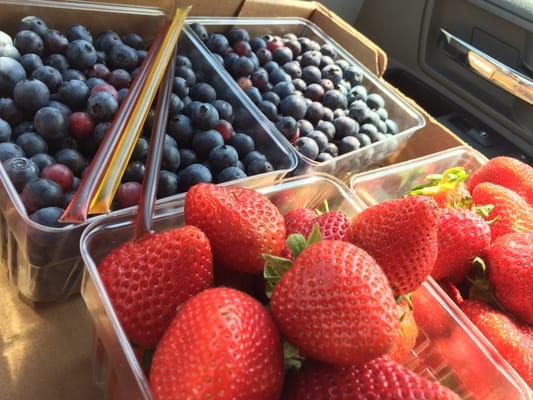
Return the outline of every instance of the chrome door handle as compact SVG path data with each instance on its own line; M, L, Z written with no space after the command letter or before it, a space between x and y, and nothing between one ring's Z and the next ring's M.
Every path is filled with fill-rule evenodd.
M503 89L507 92L533 106L533 80L525 75L502 63L443 29L441 29L445 49L450 56L493 84Z

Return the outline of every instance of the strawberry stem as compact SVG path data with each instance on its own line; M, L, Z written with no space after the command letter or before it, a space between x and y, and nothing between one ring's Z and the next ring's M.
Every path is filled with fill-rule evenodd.
M298 370L301 368L302 364L305 359L299 352L298 348L290 343L284 339L283 343L284 363L284 367L286 371L293 370Z

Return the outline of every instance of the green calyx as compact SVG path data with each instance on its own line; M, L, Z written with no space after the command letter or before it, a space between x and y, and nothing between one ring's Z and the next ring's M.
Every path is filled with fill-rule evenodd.
M412 300L412 293L408 293L408 294L401 295L396 298L396 302L399 306L402 302L406 302L408 306L409 311L412 312L414 308ZM405 318L407 314L407 310L403 312L402 313L400 317L399 320L400 324Z
M330 211L330 210L327 198L319 208L315 209L316 214L319 216L326 213Z
M284 365L285 371L293 370L297 371L301 368L302 364L305 359L299 352L298 348L287 341L285 339L283 342Z
M499 219L499 215L494 218L489 220L490 214L493 210L494 209L494 205L488 204L490 205L476 206L471 207L471 211L477 214L487 221L486 222L490 225L497 221Z
M444 172L443 174L433 174L429 175L424 178L425 183L415 186L406 194L407 196L426 195L434 195L442 191L453 190L460 184L466 181L469 175L463 167L452 167ZM465 197L453 206L464 208L469 207L471 200L469 197Z
M487 270L487 266L483 259L477 256L472 262L473 266L467 277L468 281L472 284L469 290L469 299L474 300L482 301L491 305L499 310L503 310L503 307L494 294L494 290L488 278Z
M281 257L264 254L262 256L265 261L265 265L263 271L263 276L266 282L266 294L270 299L275 286L279 281L285 272L286 272L291 268L293 264L292 260ZM315 223L307 240L300 234L290 234L286 242L292 254L293 259L294 259L307 248L313 244L320 242L322 239L319 226Z

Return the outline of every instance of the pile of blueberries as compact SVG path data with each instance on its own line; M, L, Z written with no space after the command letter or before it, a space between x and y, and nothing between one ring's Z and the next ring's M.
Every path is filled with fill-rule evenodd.
M58 219L71 200L89 164L111 124L113 118L147 54L145 41L140 35L132 33L122 37L112 30L104 31L95 38L87 28L81 25L70 26L64 33L47 27L46 22L34 15L22 18L14 38L0 31L0 161L16 189L20 193L31 219L43 225L59 227ZM219 99L212 85L199 81L188 58L179 54L176 59L176 73L169 112L169 122L158 186L158 197L164 197L185 191L198 182L223 182L273 170L265 155L256 150L254 140L246 133L235 133L232 123L235 114L230 103ZM114 207L121 208L136 204L140 195L149 137L155 117L152 109L145 125L143 134L138 141L114 201Z
M303 155L318 162L325 162L338 156L386 139L396 134L399 130L396 122L389 118L383 97L376 93L369 93L363 84L363 74L361 69L337 57L335 49L328 44L320 44L306 37L298 37L293 34L287 34L282 37L269 35L250 38L250 34L245 29L233 28L227 34L215 33L210 35L202 24L194 23L190 26L218 60L237 81L240 86L264 114L276 125L278 129L294 146Z

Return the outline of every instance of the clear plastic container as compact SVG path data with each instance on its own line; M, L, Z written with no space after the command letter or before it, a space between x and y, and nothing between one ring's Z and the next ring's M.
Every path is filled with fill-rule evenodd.
M485 156L470 147L460 146L448 150L367 172L355 175L351 179L350 185L358 202L365 206L371 206L389 200L401 197L416 185L422 183L425 177L430 174L441 173L454 166L461 166L471 173L482 167L488 160Z
M34 223L29 219L22 201L2 167L0 167L0 248L0 261L6 264L12 284L17 287L22 298L30 302L51 302L60 300L79 292L83 267L79 251L79 239L86 224L53 228ZM151 40L171 14L174 0L162 0L154 6L134 6L106 3L72 2L37 0L20 1L0 0L0 30L13 34L20 19L28 14L41 17L53 28L64 29L73 24L84 24L93 32L99 32L111 27L120 34L135 32L143 35L147 40ZM180 36L179 52L190 57L198 77L214 85L220 97L230 102L240 123L255 140L257 148L264 152L275 167L275 171L228 183L249 186L270 184L280 179L297 166L296 153L292 147L279 139L277 134L272 132L265 117L249 106L248 102L243 101L241 93L232 86L227 86L224 71L209 57L204 49L198 47L189 30L185 29ZM183 193L166 199L179 199Z
M414 350L404 363L422 375L446 384L466 399L531 399L527 387L502 359L487 346L487 341L477 331L473 330L470 322L448 298L433 280L428 279L415 294L415 301L424 302L427 320L420 320L421 332ZM86 265L82 288L82 294L94 323L95 331L94 365L95 376L107 399L153 399L148 380L118 320L98 273L97 265L110 250L131 239L134 225L134 214L126 210L92 223L83 234L81 241L81 253ZM353 199L348 189L338 179L322 174L316 174L286 180L259 190L270 198L284 213L296 207L318 207L327 199L331 209L338 209L351 218L362 209ZM184 224L182 203L169 203L158 205L154 221L155 231L161 231Z
M343 59L354 65L360 67L364 75L363 85L371 92L380 94L384 98L389 117L398 123L398 133L390 138L345 154L323 163L319 163L297 152L299 159L299 165L294 174L301 174L313 172L322 172L331 174L342 179L351 174L365 170L383 160L397 149L416 131L422 128L425 124L425 119L415 109L385 86L384 82L378 78L352 55L314 24L306 19L298 18L197 18L187 19L188 24L196 22L204 25L209 33L224 33L233 27L246 29L252 36L262 36L266 34L277 35L283 35L289 33L307 37L321 44L330 44L337 50L337 59ZM240 89L230 74L226 71L227 79L233 82L234 86ZM252 106L260 112L258 108L247 96L243 94ZM289 142L281 133L277 131L284 141ZM198 42L203 44L199 38L195 35ZM274 124L270 122L275 130ZM205 49L209 51L205 45Z

